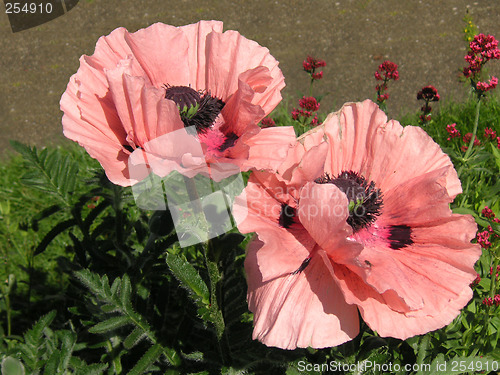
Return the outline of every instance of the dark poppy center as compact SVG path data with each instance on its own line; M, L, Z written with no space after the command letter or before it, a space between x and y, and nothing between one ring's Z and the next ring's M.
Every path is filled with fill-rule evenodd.
M347 197L349 201L349 215L347 222L353 229L354 233L362 229L370 226L380 214L383 203L381 189L377 189L373 181L368 182L364 177L357 173L352 171L343 171L338 176L333 178L327 174L314 181L319 184L331 183L338 187Z
M186 106L187 108L194 107L199 104L201 100L201 96L199 92L189 87L185 86L166 86L165 98L173 101L176 103L180 110L183 110Z
M213 125L218 115L219 115L225 104L221 99L211 96L209 92L202 93L186 86L171 86L165 85L165 98L174 101L179 109L180 116L186 128L193 126L195 127L197 132L200 133L205 131Z

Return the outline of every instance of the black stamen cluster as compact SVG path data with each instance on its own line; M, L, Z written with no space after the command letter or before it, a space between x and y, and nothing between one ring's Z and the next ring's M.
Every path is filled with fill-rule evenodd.
M352 210L350 210L347 222L353 229L356 232L371 225L380 214L383 203L381 190L376 188L372 180L369 184L364 177L353 171L345 171L333 178L326 173L325 175L316 179L315 182L319 184L331 183L338 187L347 197L350 203L353 202L354 206Z
M187 86L169 86L165 85L166 90L165 94L165 98L174 101L177 105L179 107L181 119L186 127L194 126L199 134L212 126L215 120L223 108L225 104L221 99L212 96L207 92L202 95L201 93ZM188 115L184 108L188 109L195 106L198 105L196 113L192 115Z

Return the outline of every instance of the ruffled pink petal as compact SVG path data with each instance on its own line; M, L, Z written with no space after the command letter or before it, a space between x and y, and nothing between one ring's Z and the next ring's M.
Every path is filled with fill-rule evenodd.
M82 127L80 122L76 121L68 115L63 119L65 124L64 135L68 138L77 141L80 145L84 147L91 157L97 159L104 169L109 180L115 184L123 186L130 186L138 181L131 178L127 168L127 164L130 153L124 150L120 144L116 142L111 142L97 129L93 127Z
M396 121L388 121L385 115L374 102L367 100L361 103L353 103L345 105L339 112L330 115L325 122L325 133L330 144L331 153L328 158L325 169L335 176L344 171L357 171L369 181L374 181L377 187L384 192L404 181L446 166L452 166L449 158L423 129L416 127L408 126L404 128ZM450 173L447 183L448 194L453 197L461 191L460 183L456 174Z
M195 90L206 90L206 74L207 70L206 59L206 36L212 32L222 33L223 29L223 23L219 21L200 21L197 23L180 27L186 38L189 46L188 53L188 63L190 75L189 82Z
M224 118L225 123L221 126L221 131L226 134L233 133L240 137L245 134L251 135L255 134L259 131L258 122L268 114L258 105L252 104L252 100L255 94L255 90L258 89L260 84L265 85L271 83L272 79L267 73L269 69L261 66L245 72L238 77L238 84L236 92L229 98L221 112Z
M256 86L254 81L255 94L251 103L261 107L266 115L271 112L281 99L280 91L285 85L283 76L276 60L271 55L268 49L253 41L247 39L237 32L230 30L222 34L218 33L212 33L207 36L206 46L207 50L207 63L206 87L212 95L220 98L225 102L238 88L240 74L257 67L266 67L268 71L267 75L271 77L266 86Z
M134 33L126 33L124 37L134 56L144 70L152 85L159 87L166 84L174 86L179 85L187 85L189 82L189 69L186 69L186 62L188 59L188 52L189 46L186 37L180 28L160 23L156 23L144 29L139 30Z
M298 210L297 214L301 223L318 245L322 247L336 263L356 263L355 258L362 249L361 245L354 241L347 239L352 233L352 228L348 225L346 221L349 215L348 204L348 200L345 194L340 191L339 188L332 184L317 184L314 182L308 182L301 190Z
M328 143L324 142L316 146L312 147L308 150L304 151L303 145L299 144L292 150L290 152L288 157L280 168L282 178L288 180L288 184L290 187L299 188L308 182L313 180L323 175L324 173L324 161L329 151ZM298 164L292 164L290 163L298 160Z
M348 303L352 303L357 305L365 322L381 336L398 338L404 340L410 337L438 329L448 324L459 314L461 309L465 306L472 296L472 292L468 285L462 284L460 289L443 294L441 289L439 297L443 299L441 309L435 309L435 305L425 303L420 310L412 311L405 311L397 297L392 294L390 290L381 294L373 289L354 273L342 266L337 266L335 270L335 276ZM433 288L426 296L430 295L437 288Z
M343 296L328 269L329 261L322 249L315 253L308 265L303 271L286 275L266 282L262 282L261 269L258 263L256 255L260 250L263 242L255 241L249 247L245 263L248 282L248 298L249 308L254 314L254 329L253 338L258 340L269 346L274 346L285 349L305 348L307 347L320 348L339 345L354 338L359 333L359 325L356 307L345 303Z
M450 196L446 188L450 173L454 175L457 174L451 166L447 166L442 168L431 171L400 183L383 194L383 207L379 222L384 224L416 226L442 219L451 216L451 211L448 204L454 200Z
M277 170L285 158L296 141L295 131L293 127L275 127L263 129L245 142L249 149L249 154L247 159L242 160L240 166L243 171L253 168L259 170Z
M71 77L66 90L61 98L60 105L61 109L64 113L62 121L64 132L80 132L75 127L85 127L89 131L99 133L110 142L122 144L125 140L126 134L116 113L115 107L107 88L103 89L101 94L92 90L92 86L99 88L101 84L95 77L91 75L82 81L76 74ZM81 142L84 139L76 139L69 137L70 139Z
M281 211L281 202L293 204L293 198L285 191L285 185L276 178L274 174L263 172L258 173L253 172L243 193L235 199L232 212L234 218L241 233L258 232L259 238L264 244L255 256L261 269L262 280L265 281L288 274L297 270L305 259L309 256L315 245L314 241L299 223L293 224L287 229L279 226L279 219Z

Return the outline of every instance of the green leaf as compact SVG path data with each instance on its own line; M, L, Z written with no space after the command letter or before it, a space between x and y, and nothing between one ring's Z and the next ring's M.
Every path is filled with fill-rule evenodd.
M81 368L77 369L76 375L100 375L104 373L108 366L107 364L92 364L90 365L86 365Z
M18 359L11 357L6 357L2 360L1 367L1 374L4 375L23 375L25 374L25 370L23 365Z
M97 324L90 328L89 327L89 332L97 334L107 333L108 332L116 329L132 323L127 316L117 316L108 319L102 322L97 323Z
M210 302L210 294L207 286L195 268L185 259L168 252L166 260L170 270L183 287L192 293L193 299L197 302L201 301L204 305L208 305Z
M69 219L59 223L50 230L44 237L35 250L34 255L37 255L45 251L47 247L53 239L64 231L76 225L76 220L72 219Z
M42 344L42 340L43 330L51 324L56 315L56 311L54 310L41 317L29 331L24 335L24 339L26 344L34 347L38 347Z
M36 146L32 148L16 141L11 141L11 146L22 155L27 163L28 171L22 176L21 181L24 184L40 190L48 192L54 195L64 202L69 206L69 193L74 190L76 183L76 177L78 174L78 163L74 161L70 155L63 156L60 149L50 150L44 149L38 153Z
M500 169L500 151L491 143L490 145L492 150L493 156L494 154L496 164L498 169Z
M126 338L123 343L123 344L126 349L130 349L139 343L145 336L145 331L138 327L136 327Z
M66 330L61 330L63 331L59 331L61 338L62 343L61 348L61 355L60 362L58 368L59 371L65 372L69 365L70 359L71 359L76 342L76 334L70 331Z
M128 373L128 375L138 375L143 374L147 371L149 367L153 365L162 353L162 348L159 344L155 344L145 353L137 363Z

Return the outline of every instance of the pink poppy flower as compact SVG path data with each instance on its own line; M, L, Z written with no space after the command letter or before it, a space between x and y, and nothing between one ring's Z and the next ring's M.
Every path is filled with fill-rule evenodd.
M409 126L403 128L397 121L389 121L375 103L368 100L362 103L347 104L338 112L330 114L322 125L303 135L276 174L254 171L233 212L241 233L256 232L258 237L249 245L245 266L247 272L249 309L254 313L254 337L267 345L288 349L299 347L321 348L339 345L355 337L359 333L358 310L367 324L381 335L403 339L437 329L451 322L473 295L469 285L476 278L474 264L481 253L479 246L471 243L477 228L472 216L453 214L448 205L461 190L460 182L450 160L421 128Z
M233 31L222 32L223 24L217 21L202 21L191 25L175 27L159 23L133 33L121 27L98 40L93 56L81 56L79 70L73 75L61 100L61 108L64 113L62 121L65 136L77 142L102 164L110 181L124 186L133 184L142 178L141 171L148 173L150 168L162 177L174 169L191 177L200 172L210 174L212 169L225 164L235 165L238 171L252 168L275 169L286 155L290 144L294 142L295 136L292 127L262 129L257 125L281 100L280 90L284 87L284 78L276 60L270 55L269 50ZM129 168L146 162L149 168Z

